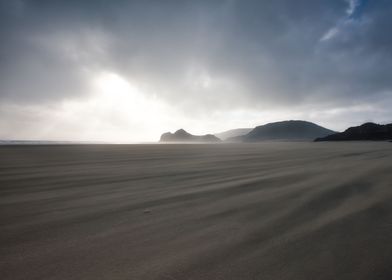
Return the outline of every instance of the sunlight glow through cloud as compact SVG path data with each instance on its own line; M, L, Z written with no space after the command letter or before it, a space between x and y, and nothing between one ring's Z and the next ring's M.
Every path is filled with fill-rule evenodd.
M104 141L117 141L122 138L125 141L143 141L148 134L148 138L158 137L153 133L166 125L164 123L168 121L165 117L169 115L168 111L173 111L170 107L155 96L148 96L142 92L138 87L115 73L108 72L104 72L97 75L92 82L92 93L85 100L76 100L68 101L63 104L63 111L78 115L78 119L91 120L91 132L102 131L94 137ZM145 135L141 138L140 139L140 135Z

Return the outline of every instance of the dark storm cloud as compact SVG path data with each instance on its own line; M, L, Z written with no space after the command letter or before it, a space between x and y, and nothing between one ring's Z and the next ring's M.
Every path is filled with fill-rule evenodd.
M392 1L301 0L247 1L58 1L10 1L1 0L1 47L0 92L2 99L14 102L32 102L54 101L82 95L87 91L89 77L98 70L111 71L141 84L164 99L179 106L198 105L203 107L272 106L282 107L311 104L323 107L343 106L385 98L390 102L392 61L392 36L389 30L392 24Z

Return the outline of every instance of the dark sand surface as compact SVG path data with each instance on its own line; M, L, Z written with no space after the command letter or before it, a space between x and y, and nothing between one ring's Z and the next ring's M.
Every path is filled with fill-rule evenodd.
M0 279L181 279L368 279L392 279L392 146L390 142L370 143L288 143L181 145L97 145L41 146L0 146Z

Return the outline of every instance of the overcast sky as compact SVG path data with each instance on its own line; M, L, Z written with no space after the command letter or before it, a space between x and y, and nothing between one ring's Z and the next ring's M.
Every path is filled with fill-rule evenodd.
M233 128L254 126L287 119L305 119L338 131L368 121L383 123L392 122L392 0L384 0L195 0L117 1L47 0L0 0L0 139L90 140L124 142L155 141L164 132L183 128L194 134L214 133Z

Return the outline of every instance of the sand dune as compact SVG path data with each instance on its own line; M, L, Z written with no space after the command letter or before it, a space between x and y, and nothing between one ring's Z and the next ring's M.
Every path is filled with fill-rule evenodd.
M106 145L0 146L0 214L1 220L0 279L268 279L392 279L392 144L387 142L329 143L315 143L205 144L193 145Z

